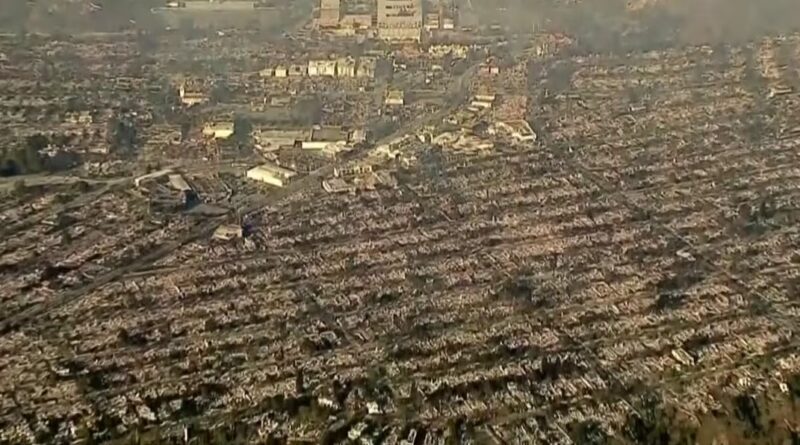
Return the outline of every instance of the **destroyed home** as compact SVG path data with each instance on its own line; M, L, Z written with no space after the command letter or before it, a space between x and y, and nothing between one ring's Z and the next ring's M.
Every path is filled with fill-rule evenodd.
M798 269L798 68L800 36L776 33L714 45L667 42L652 47L635 32L609 40L635 48L592 50L593 40L532 28L529 19L506 37L502 21L466 22L486 9L515 16L514 5L482 2L396 2L400 31L383 31L390 42L370 42L369 32L344 37L315 28L322 11L306 9L299 23L255 31L244 18L288 10L282 0L235 5L230 1L174 8L174 17L198 18L198 25L145 33L131 32L0 35L2 168L0 330L0 443L197 443L216 439L260 443L382 443L431 444L538 443L792 443L800 359L796 345ZM472 38L466 45L435 49L398 36L416 31L417 4L422 25L459 20L459 30L431 29L441 41ZM377 15L378 2L325 0L326 18L343 23L350 14ZM82 159L79 166L49 172L44 162L66 151ZM392 73L359 74L369 56L392 62ZM112 3L74 2L96 21ZM402 92L402 106L386 107L391 92ZM587 2L559 2L562 14ZM618 26L650 16L643 8ZM184 101L192 91L204 97L192 107ZM318 68L312 77L309 61L334 62Z

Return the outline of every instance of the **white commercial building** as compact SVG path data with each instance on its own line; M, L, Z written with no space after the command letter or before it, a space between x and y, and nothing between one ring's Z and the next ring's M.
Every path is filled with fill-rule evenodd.
M284 187L292 178L296 176L296 172L292 170L276 165L276 164L267 163L248 170L246 174L247 178L257 181L262 182L278 187Z

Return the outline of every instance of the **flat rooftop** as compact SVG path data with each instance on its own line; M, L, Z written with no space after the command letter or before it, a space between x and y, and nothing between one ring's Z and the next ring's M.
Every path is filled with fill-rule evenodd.
M250 11L256 9L261 9L266 8L264 5L254 1L187 1L178 6L166 6L152 9L155 12L163 12L172 11L177 12L181 11L190 12L207 12L230 11Z
M325 127L313 130L311 141L333 141L348 140L348 132L345 131L338 127Z

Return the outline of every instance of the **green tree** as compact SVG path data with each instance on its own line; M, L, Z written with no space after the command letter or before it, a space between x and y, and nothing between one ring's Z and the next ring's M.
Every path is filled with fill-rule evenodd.
M253 127L252 122L248 119L242 116L237 116L234 120L234 137L237 142L242 143L249 141Z
M232 97L232 94L229 87L226 82L220 81L215 84L210 93L209 98L211 102L219 104L220 103L225 103L230 101Z
M50 144L49 138L41 134L37 134L27 138L25 146L22 153L17 157L21 158L21 162L24 167L25 173L37 173L43 170L43 161L41 152Z
M2 162L0 162L0 177L7 177L14 176L20 174L20 166L12 159L5 153L3 156Z
M121 151L129 151L135 148L137 135L136 129L133 123L124 118L114 117L109 122L108 126L109 142L111 145L112 150Z
M24 153L26 172L30 174L35 173L42 171L43 167L42 159L40 152L37 151L30 147L27 147Z

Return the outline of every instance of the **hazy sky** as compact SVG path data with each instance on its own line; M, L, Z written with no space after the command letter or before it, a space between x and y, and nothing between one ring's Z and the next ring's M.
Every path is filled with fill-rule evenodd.
M612 45L623 38L638 39L654 43L705 43L733 42L757 37L766 33L776 33L800 27L800 0L457 0L461 7L463 18L477 21L485 24L498 23L508 25L518 30L530 30L534 23L582 37L599 48ZM63 32L69 33L78 30L112 30L121 26L151 27L153 20L148 9L165 2L158 0L2 0L3 6L0 10L0 27L12 32L23 28L34 31ZM88 6L92 3L103 6L101 11L93 10Z

